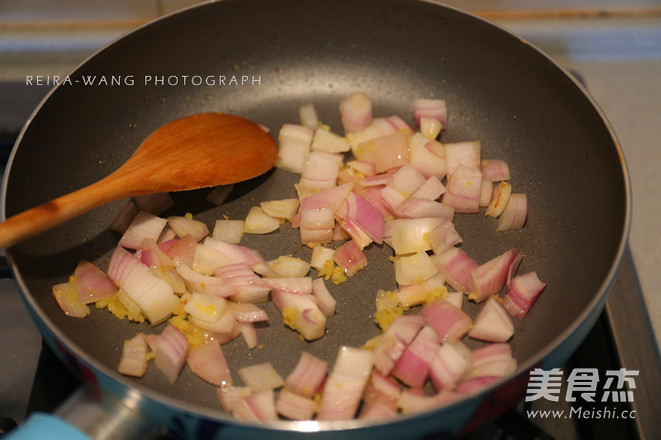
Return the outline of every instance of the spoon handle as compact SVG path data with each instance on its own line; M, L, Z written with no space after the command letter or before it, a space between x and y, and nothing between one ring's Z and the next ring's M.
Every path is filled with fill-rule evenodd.
M15 215L0 223L0 249L5 249L21 241L45 231L101 205L123 197L123 192L119 192L122 186L109 184L108 178L100 181Z

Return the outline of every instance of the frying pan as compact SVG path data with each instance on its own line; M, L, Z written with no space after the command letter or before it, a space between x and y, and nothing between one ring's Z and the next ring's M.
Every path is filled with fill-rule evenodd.
M337 103L354 91L364 91L373 99L376 116L400 115L411 122L414 97L445 98L451 115L442 141L481 140L484 158L502 158L511 166L513 191L526 193L530 204L527 225L520 231L500 232L481 215L457 215L456 222L464 250L481 263L512 247L524 251L520 273L535 270L548 286L524 321L516 321L516 334L510 344L520 364L516 374L471 397L439 409L386 422L281 422L263 425L235 421L221 410L214 389L185 370L172 387L152 365L143 380L123 377L116 372L122 341L141 331L155 333L161 330L117 320L104 311L95 311L84 320L68 318L58 308L50 294L51 285L66 280L78 261L84 258L104 267L119 237L107 227L126 201L108 204L8 250L8 257L27 306L47 342L94 390L121 401L153 423L186 438L292 438L315 435L321 438L383 438L420 437L432 432L453 435L465 433L514 406L525 391L530 369L558 367L578 347L602 310L626 242L630 220L630 191L624 158L609 123L579 83L558 65L519 37L467 13L433 3L406 0L318 1L225 0L197 6L152 22L105 47L70 74L71 81L54 88L25 127L12 154L4 182L4 215L9 216L97 180L117 168L149 133L168 121L196 112L219 111L235 113L266 125L274 135L283 123L298 121L298 106L313 102L322 121L341 133ZM270 303L265 306L272 320L257 332L262 349L248 350L240 339L222 347L234 372L241 366L270 361L283 376L292 370L302 349L332 362L340 345L358 346L379 332L372 320L375 291L395 287L388 249L372 246L366 251L369 267L330 291L338 300L338 314L328 321L328 334L318 342L305 342L285 327ZM242 219L258 201L293 196L292 187L298 176L277 169L264 176L235 186L226 203L218 208L205 201L207 190L174 194L176 205L172 213L190 212L210 225L223 215ZM267 260L287 253L308 259L310 250L300 244L295 231L285 225L278 234L245 237L243 244L260 249ZM216 85L184 83L185 75L215 78ZM88 85L82 79L94 77L107 83Z

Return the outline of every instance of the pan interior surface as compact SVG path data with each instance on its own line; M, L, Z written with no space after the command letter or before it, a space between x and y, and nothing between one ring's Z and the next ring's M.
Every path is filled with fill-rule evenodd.
M301 1L231 0L203 5L152 23L111 44L72 73L72 77L134 78L134 83L92 86L79 83L59 86L43 104L25 130L9 167L5 199L8 216L95 181L116 169L151 131L174 118L205 111L228 111L264 124L275 137L283 123L298 122L298 106L313 102L322 121L341 134L338 101L355 91L365 91L374 101L375 116L399 115L412 124L415 97L446 99L450 118L442 142L481 140L483 158L503 158L510 166L514 191L528 195L528 224L520 231L496 232L496 223L481 215L457 215L455 221L465 251L480 264L513 247L524 251L519 273L535 271L548 286L526 319L516 323L512 349L520 364L534 362L560 336L573 326L602 292L616 259L626 225L626 181L616 143L603 118L577 84L544 56L516 37L471 16L430 3L403 1ZM51 297L50 286L67 279L80 259L90 260L104 268L119 237L107 227L126 201L119 201L98 209L10 249L10 257L26 291L42 316L62 339L99 369L113 375L120 359L122 342L139 332L156 333L161 329L117 320L105 311L95 310L84 320L65 317ZM366 250L369 266L344 284L328 286L338 302L337 315L328 320L326 337L307 343L286 327L272 303L264 304L271 321L258 329L259 349L248 350L240 338L222 347L232 369L268 361L284 376L292 370L302 349L332 362L340 345L360 346L379 332L373 321L376 290L396 288L389 247L372 246ZM177 206L167 213L181 215L190 212L210 226L224 216L240 219L259 201L293 197L298 176L279 169L261 177L235 186L226 204L216 208L205 200L209 190L173 194ZM214 388L185 369L174 386L151 364L144 379L134 380L116 375L118 381L174 399L185 406L222 411ZM241 244L259 249L266 260L286 254L309 260L311 249L300 245L297 231L286 224L278 233L261 236L246 235ZM214 85L183 84L185 75L214 79Z

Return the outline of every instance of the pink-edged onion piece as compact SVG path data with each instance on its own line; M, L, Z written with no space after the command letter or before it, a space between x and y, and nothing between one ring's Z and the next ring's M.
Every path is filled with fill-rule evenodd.
M232 413L236 418L240 420L260 422L273 421L278 419L277 413L275 407L275 397L272 389L252 393L240 399L234 406Z
M454 343L460 340L470 329L473 323L470 317L461 310L443 299L440 298L427 305L420 311L420 315L425 318L425 324L433 328L438 336L439 341L446 343Z
M146 337L148 345L155 351L155 362L157 366L165 375L171 384L175 382L186 360L188 352L188 341L182 332L171 324L168 324L160 335L150 335Z
M508 202L503 212L500 216L497 228L498 231L521 229L525 224L527 216L527 199L525 194L520 194L511 194Z
M438 269L439 273L445 276L447 283L457 290L468 294L468 284L471 272L478 267L478 264L460 248L454 247L440 254L436 254L431 257Z
M501 181L509 180L511 179L509 166L502 160L498 159L486 159L481 161L481 168L484 178L494 182Z
M416 98L413 103L415 120L417 126L421 126L421 118L430 118L439 121L443 127L447 127L447 108L445 100L441 99L432 99Z
M351 347L343 346L339 350L333 369L329 376L323 389L318 417L319 420L347 420L354 417L360 403L362 395L369 378L373 365L373 359L372 352Z
M345 133L354 132L361 130L369 126L372 122L372 101L365 93L359 92L355 92L348 97L340 101L339 110L342 124Z
M477 168L473 168L458 164L454 171L450 174L446 186L447 190L443 195L441 200L445 204L452 206L457 213L475 213L479 211L482 178L481 171Z
M75 269L73 277L70 278L70 282L80 297L84 304L88 304L99 300L108 298L116 293L118 289L105 273L90 262L86 261L80 261Z
M470 292L469 299L480 302L492 295L497 293L504 287L510 267L520 253L521 252L514 249L510 249L502 254L475 268L471 271L467 283L467 287Z
M365 255L354 241L350 240L338 248L333 255L333 261L342 268L347 276L353 276L359 271L367 266L367 259Z
M408 346L395 364L391 372L392 375L407 385L413 388L422 388L427 378L431 362L439 345L437 336L435 331L430 327L424 326Z
M296 394L304 397L311 398L320 391L326 378L327 362L322 360L308 352L302 351L298 361L295 367L285 380L285 388Z
M425 318L420 315L403 315L396 318L388 328L381 336L374 350L374 363L375 369L385 375L388 375L407 347L415 337L424 324Z
M484 376L495 376L504 377L512 374L516 370L517 362L512 356L511 347L505 343L492 343L473 350L472 355L473 370L471 374L475 377Z
M309 154L314 132L311 128L302 125L286 123L280 129L278 135L278 158L276 162L276 167L295 173L300 173L305 162Z
M514 327L510 317L506 310L496 297L492 296L487 300L482 308L475 317L473 327L469 332L469 336L475 339L491 342L506 342L514 335Z
M272 299L277 308L281 311L283 318L285 324L300 333L302 337L308 340L314 340L322 337L325 331L326 321L326 317L318 307L316 302L311 294L298 294L283 290L274 290L272 294Z
M71 283L67 282L68 283L61 283L57 284L52 287L52 294L60 308L67 316L79 318L85 318L90 312L89 307L84 303L79 295L76 291Z
M455 388L469 372L471 368L471 360L462 354L463 353L452 344L443 344L436 352L431 363L430 372L430 376L435 389L439 392L445 389L451 390Z
M232 379L226 359L221 348L217 342L212 341L192 349L187 356L187 363L192 372L204 380L210 383L220 387L232 385Z
M361 143L356 147L355 152L358 160L374 163L375 167L377 173L381 173L390 169L404 165L408 162L408 148L407 135L397 131L396 133L378 137L369 141Z
M136 377L142 377L145 373L148 367L147 350L147 344L145 336L142 332L131 339L124 341L122 353L119 365L117 369L120 374Z
M447 143L443 143L447 168L447 175L451 176L459 165L480 171L481 159L481 145L480 141L464 141L466 142Z
M512 316L523 319L527 314L539 295L547 285L540 280L535 272L528 272L528 273L516 276L511 280L510 288L503 301L504 306Z
M276 412L287 419L296 420L309 420L313 418L317 405L313 399L298 395L284 388L279 394L275 406Z

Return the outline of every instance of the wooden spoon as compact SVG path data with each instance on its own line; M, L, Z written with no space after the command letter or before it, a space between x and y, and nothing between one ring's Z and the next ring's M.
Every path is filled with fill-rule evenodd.
M120 168L101 180L88 186L16 215L0 223L0 248L6 248L106 203L120 199L145 194L189 190L239 182L261 175L272 168L277 157L277 148L271 136L255 123L234 115L219 113L201 113L175 120L161 127L148 136L129 159Z

